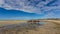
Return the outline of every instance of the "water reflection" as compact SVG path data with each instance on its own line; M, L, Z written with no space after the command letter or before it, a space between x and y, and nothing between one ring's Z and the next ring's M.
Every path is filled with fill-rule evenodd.
M6 25L1 28L0 29L7 29L18 28L18 27L21 28L39 28L37 27L42 26L46 23L44 22L37 22L35 23L22 23L18 24Z
M40 22L37 24L43 25L46 23L44 22Z

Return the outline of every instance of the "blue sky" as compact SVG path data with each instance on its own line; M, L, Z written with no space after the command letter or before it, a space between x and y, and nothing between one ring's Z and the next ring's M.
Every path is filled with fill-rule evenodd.
M46 0L28 0L30 1L26 0L15 0L17 1L11 0L0 0L0 20L26 20L35 19L48 18L60 18L60 0L48 0L50 1Z
M15 20L14 19L20 20L19 19L23 20L24 19L35 19L40 17L44 15L45 14L39 15L41 14L29 13L25 12L16 10L7 10L3 8L0 8L0 18L1 20L5 20L9 19L7 20L11 19Z
M0 20L24 20L35 19L48 18L60 18L60 10L53 10L46 12L47 11L42 11L42 13L41 14L31 13L26 12L17 10L7 10L3 8L0 8Z

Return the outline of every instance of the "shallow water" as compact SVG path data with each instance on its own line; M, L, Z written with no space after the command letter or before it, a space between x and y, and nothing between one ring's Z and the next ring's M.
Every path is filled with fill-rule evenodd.
M46 23L44 22L40 22L37 24L43 25Z
M42 26L44 26L45 22L39 22L35 23L31 24L32 23L28 24L30 23L26 23L14 24L8 24L1 27L0 30L10 29L17 28L28 28L29 29L34 28L38 28Z

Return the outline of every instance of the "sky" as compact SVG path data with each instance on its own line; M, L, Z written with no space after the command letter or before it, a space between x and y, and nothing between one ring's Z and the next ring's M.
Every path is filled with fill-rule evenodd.
M26 20L35 19L48 18L60 18L60 0L15 0L17 1L13 0L0 0L0 20Z

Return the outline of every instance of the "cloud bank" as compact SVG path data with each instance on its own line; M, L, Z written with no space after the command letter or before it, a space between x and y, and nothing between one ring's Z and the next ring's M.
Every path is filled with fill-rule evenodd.
M60 0L0 0L0 7L4 8L8 10L20 10L25 12L34 13L41 14L43 10L44 11L48 11L55 10L59 9L60 11Z

